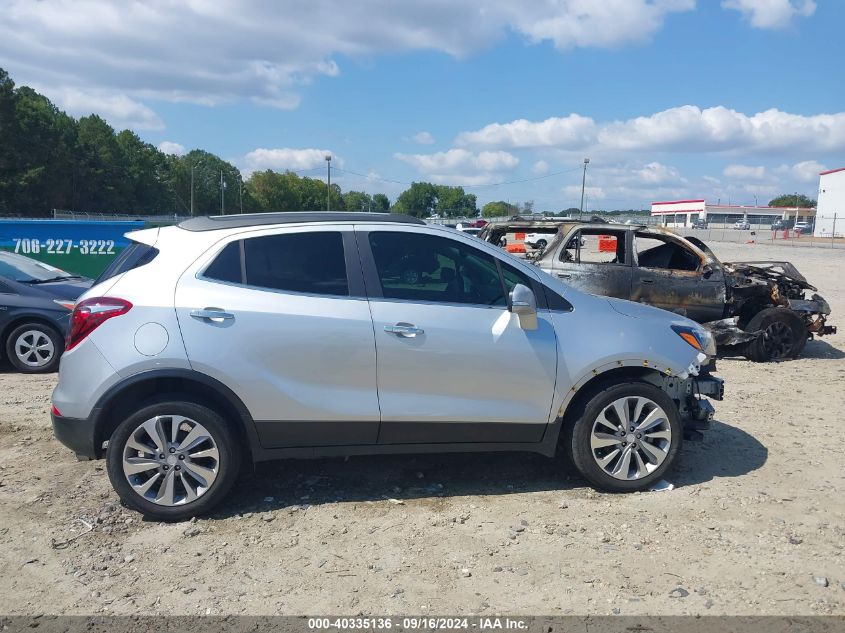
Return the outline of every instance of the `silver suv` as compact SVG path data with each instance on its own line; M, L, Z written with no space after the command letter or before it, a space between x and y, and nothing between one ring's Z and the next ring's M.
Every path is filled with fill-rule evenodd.
M177 520L205 513L223 500L244 464L261 460L363 454L478 451L532 451L551 456L560 448L590 483L607 491L640 491L661 478L677 457L684 436L699 438L714 413L706 396L721 400L723 382L703 369L715 349L709 333L687 318L639 304L582 293L478 239L400 215L349 213L286 213L195 218L176 226L129 233L131 244L75 306L51 408L55 436L83 459L106 457L110 480L125 504L153 518Z

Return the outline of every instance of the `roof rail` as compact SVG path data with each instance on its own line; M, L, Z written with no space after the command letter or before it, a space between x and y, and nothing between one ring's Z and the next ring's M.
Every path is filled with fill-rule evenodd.
M390 213L344 212L280 212L226 215L196 217L181 222L178 226L183 229L190 231L207 231L255 226L298 223L330 223L339 222L421 224L425 224L422 220L406 215Z

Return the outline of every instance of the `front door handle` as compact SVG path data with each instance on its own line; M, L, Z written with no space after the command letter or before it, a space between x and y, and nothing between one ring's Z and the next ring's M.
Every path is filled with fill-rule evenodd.
M644 284L651 284L655 281L654 280L649 278L647 279L641 279L641 282Z
M567 279L571 278L571 274L567 273L557 273L557 276L560 278Z
M226 320L231 320L235 318L235 315L218 308L205 308L203 309L196 309L189 312L190 316L200 320L206 320L214 322L222 322Z
M424 334L424 330L413 325L414 324L402 323L398 323L395 325L384 325L384 332L395 334L402 337L412 338L413 337Z

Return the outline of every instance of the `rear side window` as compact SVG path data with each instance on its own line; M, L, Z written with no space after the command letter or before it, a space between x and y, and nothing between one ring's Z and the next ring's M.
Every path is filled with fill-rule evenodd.
M207 278L217 280L235 283L242 283L241 252L241 241L236 241L228 244L213 261L204 272L203 276Z
M277 290L325 295L342 296L349 295L342 237L341 232L302 232L251 238L243 240L246 280L247 285Z
M95 285L128 271L150 263L159 253L158 249L148 245L137 242L131 242L108 266L95 281Z

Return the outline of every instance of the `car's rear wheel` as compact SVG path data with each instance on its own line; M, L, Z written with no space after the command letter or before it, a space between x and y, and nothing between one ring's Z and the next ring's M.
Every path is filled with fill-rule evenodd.
M162 520L181 520L207 513L225 497L238 475L241 453L236 444L235 435L222 417L206 406L190 402L167 401L149 405L124 420L110 438L107 453L107 468L112 485L125 504L151 518Z
M6 355L12 365L19 371L25 373L44 373L51 372L57 369L64 345L61 335L53 328L45 324L34 322L20 325L11 331L6 341Z
M677 458L682 442L683 431L676 405L663 390L647 383L632 382L608 386L593 393L576 414L576 418L567 428L563 440L573 463L582 476L599 489L611 492L629 492L645 490L661 479Z
M762 335L747 345L744 354L751 360L757 362L770 362L787 360L797 358L803 350L807 342L808 334L804 322L793 312L785 308L776 307L763 310L754 316L745 327L746 331L751 332L762 331Z
M540 250L545 248L547 245L547 241L544 239L540 239L535 243L535 247Z

